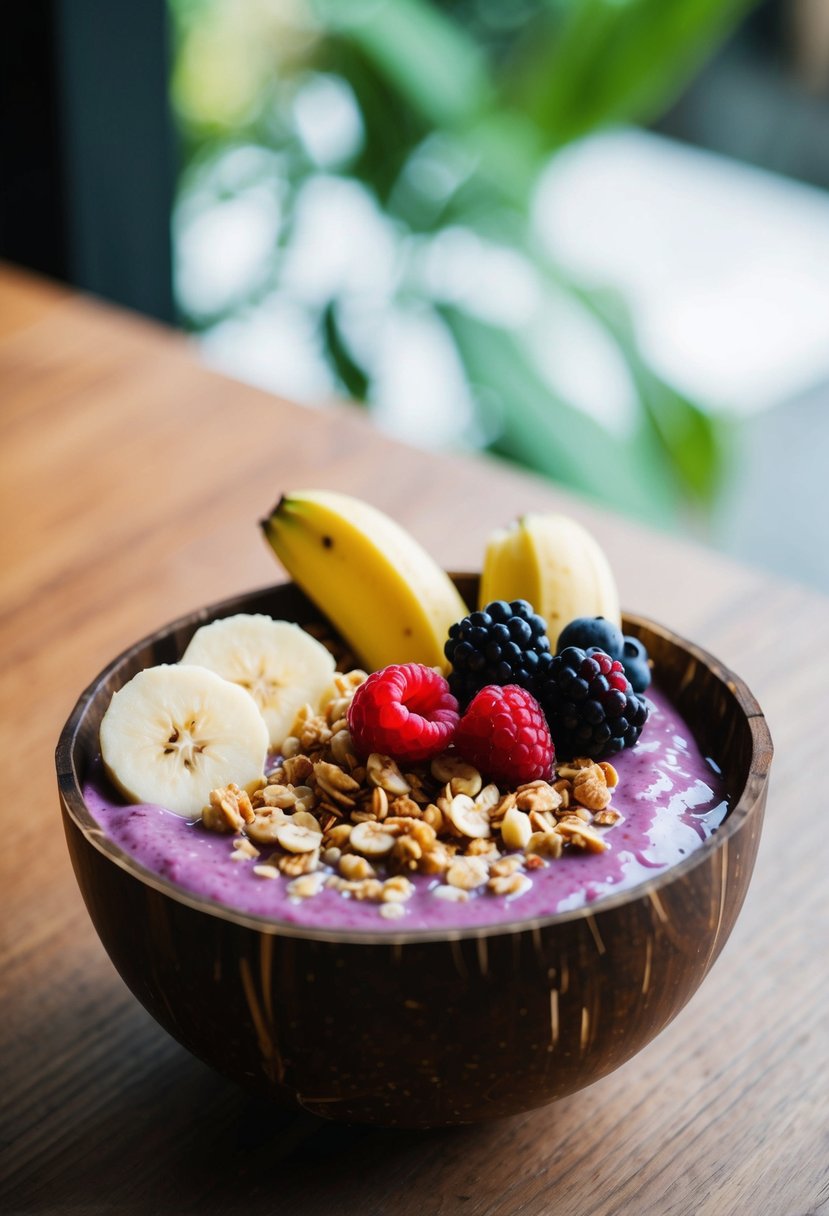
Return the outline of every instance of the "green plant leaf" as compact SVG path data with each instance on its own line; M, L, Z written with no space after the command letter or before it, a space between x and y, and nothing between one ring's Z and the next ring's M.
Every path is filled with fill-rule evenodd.
M490 77L486 56L472 35L428 0L317 0L314 10L329 30L359 46L410 105L435 127L449 129L467 126L495 103L495 90Z
M639 399L679 480L690 497L707 506L711 505L721 484L726 464L727 445L724 425L681 392L670 385L649 366L639 348L629 311L617 293L584 290L571 285L571 289L590 309L617 343L633 378Z
M512 80L507 92L509 101L526 112L546 136L550 148L610 122L651 119L676 96L705 56L721 41L755 0L571 0L559 22L546 22L521 59L511 65Z
M432 125L421 116L379 70L361 46L343 37L327 38L318 54L318 61L322 69L340 76L348 83L359 109L365 137L349 171L369 187L385 205L403 166L412 152L432 130Z
M638 426L633 434L621 440L582 411L554 393L533 366L529 353L514 334L487 324L455 308L444 306L439 310L452 335L472 386L486 401L487 395L497 401L499 432L491 445L493 450L538 471L560 483L620 510L652 520L655 516L668 522L677 513L677 496L661 449L647 424Z
M332 300L326 304L322 317L323 337L326 353L342 385L354 401L365 402L370 381L366 372L356 361L350 352L341 334L336 313L336 302Z
M370 63L396 96L404 99L424 124L455 137L476 163L476 170L503 199L525 211L546 154L537 127L526 115L502 106L486 54L464 27L427 0L377 0L372 5L363 0L317 0L316 10L337 38L350 45ZM371 122L371 110L364 108L364 113Z

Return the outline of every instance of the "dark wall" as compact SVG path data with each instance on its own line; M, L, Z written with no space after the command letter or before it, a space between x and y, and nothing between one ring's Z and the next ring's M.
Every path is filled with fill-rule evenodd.
M166 3L162 0L24 0L5 11L0 140L3 186L0 196L0 256L59 278L103 297L168 321L173 319L170 229L175 173L175 156L168 97L169 53Z

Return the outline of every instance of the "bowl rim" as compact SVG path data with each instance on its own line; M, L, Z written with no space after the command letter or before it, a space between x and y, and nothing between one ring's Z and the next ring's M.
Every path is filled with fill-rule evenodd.
M752 740L751 764L742 793L722 823L689 857L615 894L603 895L596 903L543 916L521 917L489 924L431 929L340 929L299 924L240 911L194 894L143 866L111 840L93 818L85 802L75 766L74 751L79 729L102 681L119 666L161 638L222 615L230 608L240 612L239 601L261 597L278 589L295 585L287 581L236 594L182 615L144 636L111 659L81 693L60 733L55 758L60 803L86 842L112 863L149 888L193 910L232 924L267 935L351 945L393 945L455 942L538 931L574 921L585 920L656 895L659 891L706 861L738 832L750 815L757 812L767 784L774 746L763 712L745 682L708 651L648 617L626 612L622 614L626 627L643 628L684 649L693 659L707 667L732 695L746 719ZM453 579L478 578L475 572L451 573Z

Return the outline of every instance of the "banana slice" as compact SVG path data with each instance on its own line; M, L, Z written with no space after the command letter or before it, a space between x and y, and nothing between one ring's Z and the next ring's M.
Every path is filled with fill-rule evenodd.
M210 790L234 782L243 787L262 778L269 743L266 725L252 697L238 686L200 666L161 665L141 671L114 695L100 725L100 742L103 761L111 779L130 801L159 804L185 818L196 819L209 800Z
M252 696L264 717L272 746L279 747L290 732L297 712L306 702L316 708L331 682L335 668L334 659L324 647L296 624L275 620L268 616L241 614L216 621L197 630L181 659L181 664L198 664L245 688Z

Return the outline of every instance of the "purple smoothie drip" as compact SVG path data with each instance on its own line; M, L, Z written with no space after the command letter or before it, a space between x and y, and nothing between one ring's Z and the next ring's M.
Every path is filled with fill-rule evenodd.
M286 922L326 929L388 931L460 928L544 916L594 903L606 895L631 887L683 859L711 835L728 811L723 784L715 765L701 755L685 722L660 690L648 689L651 713L638 746L611 758L620 776L612 804L625 818L613 828L602 830L610 847L603 855L570 851L531 874L532 888L519 897L497 897L484 893L472 894L466 903L446 902L430 894L440 880L430 876L412 875L417 890L400 920L385 920L375 902L360 902L329 889L301 902L287 896L288 878L258 878L251 870L268 855L249 861L230 861L231 837L209 832L158 806L125 804L114 794L98 764L83 790L90 812L111 839L145 867L190 892L237 910Z

